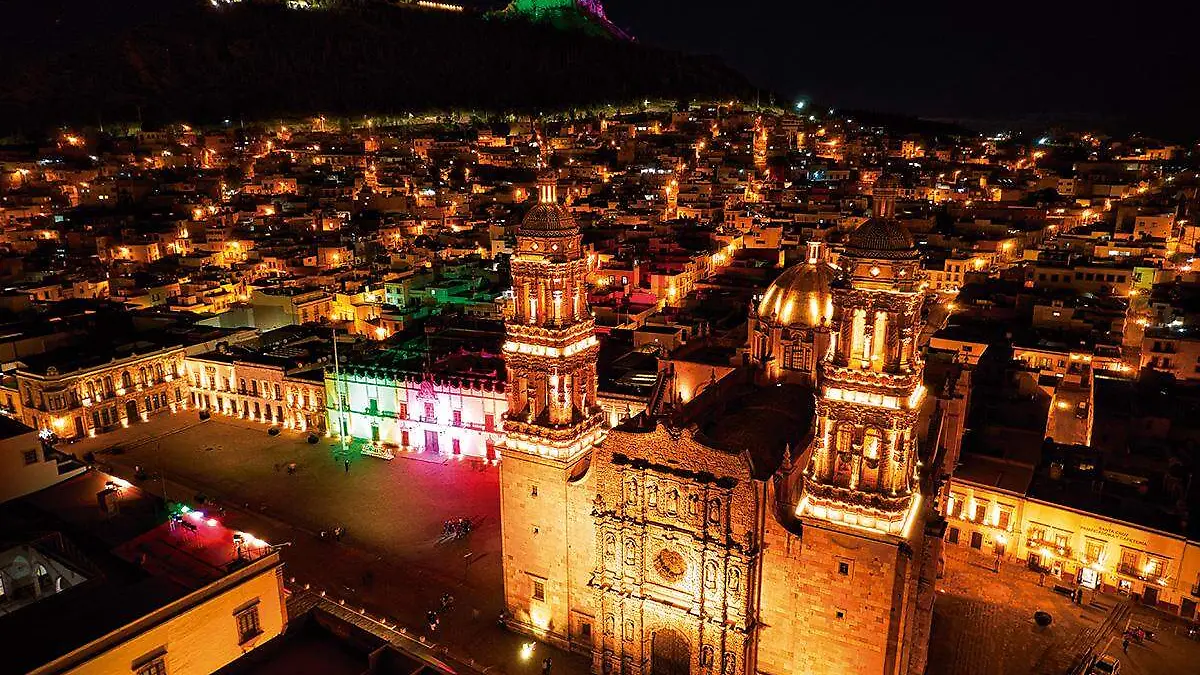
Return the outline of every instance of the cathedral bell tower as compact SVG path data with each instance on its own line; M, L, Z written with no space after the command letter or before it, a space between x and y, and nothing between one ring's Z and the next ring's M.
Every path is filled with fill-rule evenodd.
M807 515L887 534L901 534L917 509L917 425L919 408L926 394L922 382L923 360L916 345L921 328L920 311L924 295L918 254L910 234L893 218L895 187L883 178L875 189L874 217L851 233L842 258L843 278L833 287L833 334L827 355L821 366L817 392L816 431L798 515Z
M764 632L759 653L761 670L776 675L905 675L924 672L940 535L927 528L934 518L921 493L918 439L920 413L925 397L922 357L917 349L924 292L917 251L910 235L893 216L896 187L885 178L875 185L874 216L849 235L832 288L832 310L829 341L817 372L814 435L800 462L799 490L790 528L768 536L763 616L769 629Z
M506 437L501 472L502 538L506 604L512 627L561 644L569 640L569 619L572 603L568 561L572 549L569 486L585 471L592 448L603 438L603 412L597 404L597 356L599 348L593 319L586 303L587 260L583 252L580 231L571 213L557 203L556 178L547 172L538 178L538 201L518 227L516 248L511 262L512 298L506 310L504 355L507 373L508 412L504 424Z

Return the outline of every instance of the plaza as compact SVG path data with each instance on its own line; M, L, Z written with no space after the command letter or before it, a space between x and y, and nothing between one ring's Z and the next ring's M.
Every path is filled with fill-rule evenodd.
M1128 618L1109 628L1105 623L1106 616L1127 599L1117 595L1086 593L1082 605L1055 591L1049 578L1039 586L1039 575L1018 564L1003 562L995 572L995 557L963 547L945 546L945 576L938 581L928 675L1000 675L1010 673L1028 673L1038 675L1065 675L1086 650L1095 645L1095 654L1110 654L1121 659L1123 674L1146 675L1169 672L1187 672L1200 657L1200 642L1186 639L1184 623L1176 617L1133 604ZM1157 632L1154 640L1131 645L1127 654L1122 654L1121 633L1127 625L1141 625ZM1054 622L1041 629L1032 621L1035 610L1050 612Z
M521 645L529 640L500 628L496 620L503 608L497 465L430 454L402 454L392 461L356 456L348 466L334 457L338 441L322 437L311 445L306 434L285 430L273 437L262 424L219 418L201 421L192 413L179 413L60 448L80 457L93 452L98 467L132 481L145 491L196 506L199 497L231 527L249 532L274 544L287 544L283 554L289 578L377 615L387 617L466 664L514 673L537 672L544 657L552 656L556 672L587 673L588 659L538 644L533 658L521 658ZM468 536L451 541L441 536L446 519L470 518L474 527ZM444 592L454 596L454 606L442 614L440 627L431 632L425 624L425 612L439 606ZM346 533L338 542L331 534L340 525ZM135 480L139 467L145 479Z

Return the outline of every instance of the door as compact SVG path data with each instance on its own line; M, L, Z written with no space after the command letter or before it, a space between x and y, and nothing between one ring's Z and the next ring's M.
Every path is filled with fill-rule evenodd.
M1195 618L1197 605L1196 601L1184 597L1181 601L1181 616L1186 619L1191 619Z
M685 638L677 631L670 629L663 629L654 633L652 640L651 659L651 675L690 675L690 648Z
M126 415L130 423L137 421L138 417L136 401L131 399L125 403L126 411Z
M437 431L427 430L425 432L425 452L435 454L439 452L438 441L438 435Z
M1157 606L1159 593L1158 588L1147 584L1143 592L1142 599L1142 603L1149 606Z
M981 549L982 543L983 538L981 533L976 531L971 533L970 542L971 548L977 549Z
M82 437L85 433L84 425L83 420L81 416L75 416L74 420L75 428L75 432L76 436Z
M947 539L948 543L953 544L958 544L959 540L959 536L960 532L958 528L954 527L948 528Z

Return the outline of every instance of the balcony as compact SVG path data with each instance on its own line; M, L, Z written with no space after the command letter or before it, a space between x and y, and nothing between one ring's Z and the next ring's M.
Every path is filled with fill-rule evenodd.
M1136 578L1145 581L1156 582L1162 579L1166 578L1165 569L1165 565L1161 567L1159 572L1146 571L1146 567L1140 567L1124 563L1117 565L1117 572L1122 575Z
M1047 541L1032 536L1027 538L1026 544L1028 548L1039 551L1044 548L1061 557L1071 558L1073 553L1072 547L1066 546L1059 546L1053 542Z

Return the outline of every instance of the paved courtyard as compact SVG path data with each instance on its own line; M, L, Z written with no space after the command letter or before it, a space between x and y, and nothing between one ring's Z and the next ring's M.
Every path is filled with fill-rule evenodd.
M1107 614L1126 598L1101 594L1086 594L1083 605L1075 605L1066 597L1054 591L1050 582L1039 587L1039 575L1014 562L1002 562L998 573L993 571L994 556L963 546L945 546L945 576L940 581L935 608L928 675L997 675L1013 673L1044 675L1065 675L1076 659L1096 641L1097 653L1108 653L1122 659L1122 675L1161 675L1194 672L1200 659L1200 643L1186 638L1183 624L1159 612L1133 605L1130 621L1151 627L1158 632L1155 641L1131 646L1128 654L1122 654L1120 634L1127 621L1098 636ZM1051 613L1054 623L1041 629L1031 619L1037 609Z
M374 613L389 616L413 633L447 647L451 656L510 673L536 672L543 657L552 654L556 673L587 673L588 660L539 644L536 659L521 660L518 655L523 639L496 626L503 604L499 511L498 468L470 460L456 461L446 456L402 455L391 461L363 456L346 465L334 459L331 438L309 445L305 434L287 431L271 437L261 424L215 417L202 423L191 413L158 416L151 421L60 448L79 456L92 451L101 467L130 480L139 466L148 478L135 482L146 491L194 504L199 493L225 508L224 522L271 542L290 544L283 553L289 576ZM441 536L445 520L467 516L475 524L469 537L447 542ZM449 591L456 602L433 633L425 627L424 615ZM331 532L339 524L347 532L341 542L318 536L321 531Z

